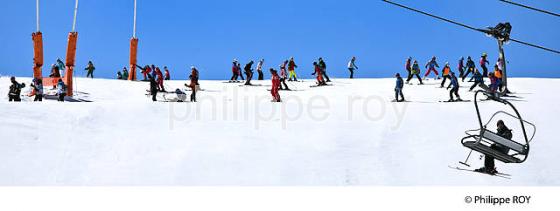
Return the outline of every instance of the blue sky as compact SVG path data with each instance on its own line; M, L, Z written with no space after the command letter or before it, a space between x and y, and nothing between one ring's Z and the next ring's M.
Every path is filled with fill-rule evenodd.
M196 1L170 0L151 1L139 0L138 11L139 63L170 67L173 78L187 78L190 65L199 67L202 79L227 79L231 74L230 66L232 59L236 58L244 63L262 58L266 59L265 68L277 67L283 60L293 55L300 66L298 73L301 77L310 77L313 60L322 56L327 62L329 74L338 77L347 77L346 64L351 56L358 56L356 77L390 77L396 72L403 72L404 61L409 55L424 63L433 55L438 56L441 64L448 60L454 69L459 57L470 55L478 59L482 52L487 52L492 63L497 57L497 46L496 41L481 34L410 12L377 0L285 0L281 1L239 0L235 1L215 0ZM114 78L116 71L128 66L129 40L132 35L133 0L81 0L78 14L77 29L79 33L77 57L77 76L85 75L84 68L88 60L93 60L97 67L96 77ZM477 27L493 26L499 22L508 21L513 25L512 37L560 50L560 18L524 9L492 0L427 0L423 1L399 0L398 2ZM32 76L32 48L31 33L35 31L35 0L4 2L0 20L0 44L0 75ZM67 34L71 29L74 2L70 0L50 0L41 2L41 27L44 37L46 72L51 63L65 54ZM512 43L506 46L506 53L509 60L508 70L511 75L537 77L560 77L560 55ZM560 13L560 1L539 1L517 0L517 2Z

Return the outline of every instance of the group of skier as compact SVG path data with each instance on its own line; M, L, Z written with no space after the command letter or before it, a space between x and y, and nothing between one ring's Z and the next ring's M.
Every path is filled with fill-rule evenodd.
M494 67L493 72L489 72L487 65L489 65L489 61L487 59L487 54L483 53L480 59L480 66L482 69L482 73L477 69L475 63L469 55L465 65L464 57L459 58L457 70L460 72L458 77L451 69L449 62L446 62L444 67L441 70L442 76L441 78L437 68L441 68L440 67L435 56L430 59L425 65L426 71L423 77L420 77L421 70L417 60L413 60L412 57L407 58L405 65L405 70L407 71L408 75L405 83L400 74L396 74L395 99L398 103L404 101L404 98L402 92L405 84L410 84L410 81L415 77L419 80L419 85L423 85L428 76L433 72L434 74L434 81L443 78L440 85L440 88L444 88L447 80L451 81L446 88L449 90L449 98L448 102L462 101L459 94L459 78L460 78L463 83L471 73L472 75L468 82L473 82L473 84L468 91L473 91L478 86L485 88L484 79L486 76L490 81L490 85L487 89L492 93L503 90L502 78L503 62L499 58ZM400 95L402 99L398 99Z
M158 92L168 93L163 86L163 80L170 80L168 76L169 76L169 72L167 68L168 67L164 67L166 74L165 78L163 78L160 70L158 74L159 68L154 66L155 72L156 72L155 76L152 74L147 74L148 80L150 82L149 93L152 97L152 101L157 101L157 96ZM183 84L188 88L190 88L191 92L190 99L191 102L196 102L196 92L200 89L199 78L199 73L198 69L192 65L189 77L190 83ZM181 91L181 89L176 89L173 93L177 95L177 101L180 102L186 101L186 96L185 92ZM147 66L143 69L153 68L152 67Z

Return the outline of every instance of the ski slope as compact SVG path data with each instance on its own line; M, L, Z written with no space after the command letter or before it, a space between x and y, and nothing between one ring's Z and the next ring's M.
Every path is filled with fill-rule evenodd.
M312 81L288 83L295 91L281 93L284 103L270 103L270 80L253 82L263 86L245 87L220 81L200 81L203 91L198 93L199 103L179 103L153 102L145 94L149 83L99 79L76 78L77 99L92 101L88 103L60 103L55 101L7 103L9 79L3 76L0 80L0 185L62 185L66 186L133 185L166 185L317 186L389 185L393 186L442 185L462 186L466 185L543 186L560 185L560 166L556 164L560 157L560 145L557 140L559 106L559 79L514 78L509 80L511 88L520 98L513 101L525 119L536 124L538 128L527 163L519 164L505 164L497 162L497 170L513 175L512 180L449 169L449 165L456 166L470 152L459 143L466 129L476 129L478 124L473 103L439 103L448 99L448 90L437 88L440 81L427 81L425 86L406 85L404 91L408 103L393 103L394 79L334 79L333 86L310 88ZM503 107L497 103L481 102L486 116ZM472 100L473 95L463 82L460 93L463 99ZM186 81L165 82L168 90L181 87ZM476 152L469 161L474 168L483 165ZM18 82L30 83L30 78L18 78ZM512 128L517 122L505 121ZM514 137L521 132L514 128Z

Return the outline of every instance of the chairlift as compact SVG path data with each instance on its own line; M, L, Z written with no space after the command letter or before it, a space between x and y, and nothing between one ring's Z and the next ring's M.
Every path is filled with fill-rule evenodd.
M490 156L504 163L524 163L528 157L530 149L530 143L536 135L536 125L527 121L522 118L519 112L513 104L502 98L496 97L494 94L480 90L475 93L474 99L474 103L476 110L480 128L466 131L467 136L461 139L461 142L464 147L471 149L465 161L460 163L469 167L468 160L474 150L486 156ZM488 129L488 125L499 115L505 115L518 120L522 130L524 140L519 141L506 139L500 136L494 132ZM481 115L477 98L481 93L488 97L491 101L500 103L510 107L515 112L512 114L502 110L495 112L485 124L483 121ZM495 144L507 149L506 153L501 152L490 147ZM530 139L527 133L526 124L532 128L532 133Z

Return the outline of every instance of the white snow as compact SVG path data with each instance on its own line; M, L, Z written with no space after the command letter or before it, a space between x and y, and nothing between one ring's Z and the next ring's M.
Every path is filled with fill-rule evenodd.
M146 95L147 83L99 79L77 78L77 98L94 101L90 103L60 103L55 101L7 103L9 78L1 77L0 85L0 185L288 185L508 185L560 185L560 147L558 143L557 120L560 112L558 79L510 78L511 89L521 98L513 101L525 119L535 123L538 128L527 162L520 164L505 164L497 162L498 170L513 175L512 180L449 169L448 165L458 166L458 161L465 159L468 152L459 142L467 129L474 129L478 125L473 103L441 103L437 101L448 99L448 91L437 88L436 82L428 81L426 86L408 85L403 89L409 103L392 103L394 79L335 79L331 87L310 88L311 81L289 83L299 91L281 92L284 103L270 103L269 80L253 83L265 85L258 87L242 87L217 81L200 81L204 91L198 93L199 103L178 103L152 102ZM493 102L480 102L486 116L504 106ZM481 166L480 154L474 152L470 162L474 168ZM166 82L168 89L181 87L186 81ZM464 86L461 91L462 98L472 100L473 95ZM520 134L513 121L505 121L512 128L517 138ZM30 78L17 78L29 85Z

